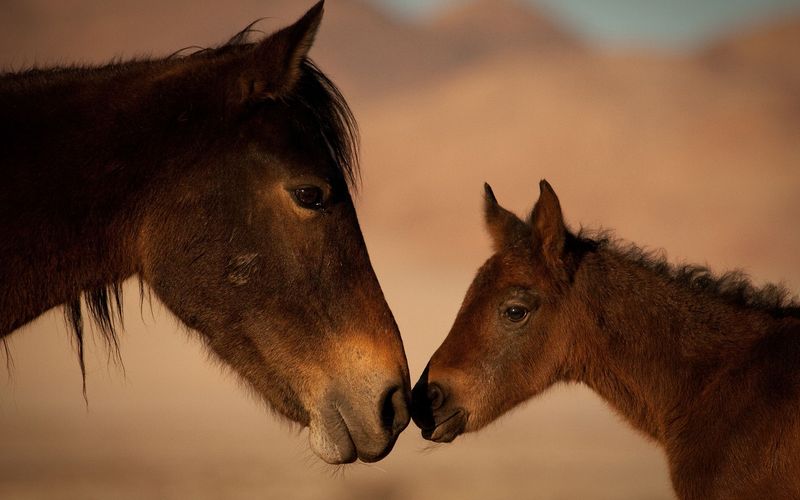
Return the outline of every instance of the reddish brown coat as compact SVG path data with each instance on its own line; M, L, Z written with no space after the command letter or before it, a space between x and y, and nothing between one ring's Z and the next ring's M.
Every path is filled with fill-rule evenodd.
M414 389L414 419L428 439L447 442L464 432L476 431L512 408L558 382L580 382L592 388L632 425L665 448L676 494L684 500L800 499L800 309L780 287L753 288L743 276L733 272L718 278L698 266L675 267L632 246L621 246L606 239L572 235L565 227L558 200L550 185L542 181L540 198L526 223L499 206L487 185L486 215L496 252L482 267L469 290L452 329Z

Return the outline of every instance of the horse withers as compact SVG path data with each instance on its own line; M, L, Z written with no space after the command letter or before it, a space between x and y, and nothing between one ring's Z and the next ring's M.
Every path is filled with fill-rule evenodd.
M255 43L247 43L247 30L223 46L182 57L114 63L106 66L33 69L0 77L0 338L8 335L51 308L63 305L76 337L83 369L83 318L81 301L114 348L122 281L135 275L187 326L279 413L309 428L310 447L326 462L376 461L386 455L409 420L410 383L402 341L369 260L349 191L357 178L357 130L353 116L336 86L306 57L322 18L322 1L295 23Z
M607 237L572 233L566 228L558 198L546 180L541 182L539 199L526 222L500 206L487 184L484 213L495 251L475 277L450 332L433 356L413 392L413 416L426 439L448 443L464 432L477 431L507 411L558 382L580 382L594 390L635 428L662 445L666 453L674 488L681 499L800 499L800 308L782 288L772 285L757 290L738 272L717 277L700 266L670 266L661 258L632 246L616 243Z

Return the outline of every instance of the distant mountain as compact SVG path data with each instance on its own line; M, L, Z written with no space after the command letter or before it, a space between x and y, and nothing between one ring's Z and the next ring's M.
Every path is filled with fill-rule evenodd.
M543 54L578 49L579 43L547 17L528 6L509 0L477 0L456 6L430 21L418 24L391 18L364 0L338 0L329 11L313 56L329 69L344 89L363 97L378 95L405 89L444 78L458 68L467 66L485 58L508 52L528 52L532 57Z
M389 16L364 0L337 0L326 7L326 17L311 56L347 91L351 91L361 96L369 96L407 87L425 79L449 58L446 49L435 41L424 28Z
M744 70L757 73L763 77L771 78L776 83L783 83L794 87L796 92L800 95L800 16L780 20L772 23L756 26L750 29L730 36L712 44L702 55L711 65L720 69L733 70Z
M580 49L580 43L547 16L526 5L510 0L476 0L455 6L431 21L418 24L392 19L362 0L340 0L331 11L327 27L323 29L320 39L324 41L315 51L319 58L330 60L335 71L340 69L344 85L364 95L372 95L406 88L439 79L457 69L503 53L528 52L531 56Z
M537 11L529 5L519 3L514 0L475 0L465 4L461 4L445 12L430 23L429 28L441 40L448 45L452 53L458 57L468 59L503 51L517 50L546 51L576 49L581 45L577 40L554 22L550 16Z

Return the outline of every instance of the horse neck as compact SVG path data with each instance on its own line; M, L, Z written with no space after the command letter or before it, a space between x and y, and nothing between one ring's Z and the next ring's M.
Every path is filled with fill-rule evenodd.
M163 71L177 69L163 64L138 62L111 68L33 73L29 77L13 76L0 78L0 150L5 152L0 158L4 179L0 186L0 258L0 337L33 319L48 309L76 299L82 291L93 290L121 281L137 272L138 261L135 246L142 209L152 195L154 183L165 183L162 158L171 155L167 143L181 112L169 106L168 79L158 80L152 66Z
M754 345L767 335L777 321L763 312L734 306L722 300L693 290L613 251L600 251L585 258L576 275L570 301L570 309L585 322L575 340L572 360L566 371L565 378L585 383L605 399L636 427L657 440L662 439L671 422L680 417L674 413L687 406L687 401L700 394L722 369L745 362Z

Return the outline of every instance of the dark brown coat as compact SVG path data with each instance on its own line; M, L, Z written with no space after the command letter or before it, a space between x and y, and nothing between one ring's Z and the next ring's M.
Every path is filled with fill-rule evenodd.
M52 308L64 305L78 341L82 369L83 321L81 298L113 347L122 280L136 275L185 325L198 332L208 346L278 412L307 427L313 450L328 462L375 461L386 455L409 419L406 407L410 384L401 338L370 264L349 191L357 175L357 127L347 104L332 82L306 57L322 18L322 1L296 23L254 44L246 42L247 30L222 47L183 57L115 63L103 67L34 69L0 78L0 339Z

